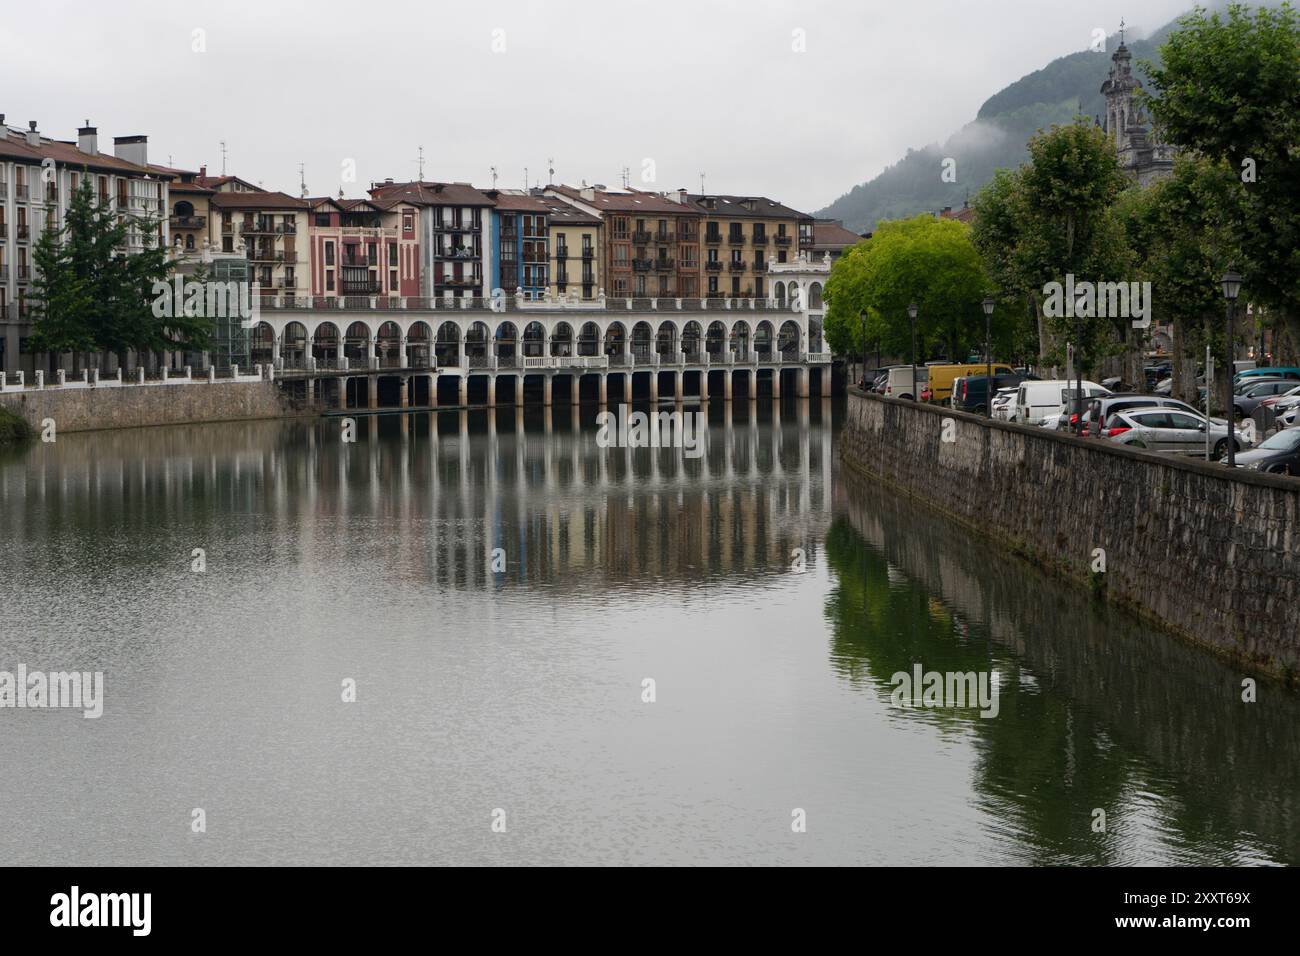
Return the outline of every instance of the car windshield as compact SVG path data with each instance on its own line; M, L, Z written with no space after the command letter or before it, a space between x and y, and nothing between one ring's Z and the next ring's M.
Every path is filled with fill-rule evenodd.
M1290 451L1300 447L1300 428L1290 428L1275 434L1255 447L1261 450Z

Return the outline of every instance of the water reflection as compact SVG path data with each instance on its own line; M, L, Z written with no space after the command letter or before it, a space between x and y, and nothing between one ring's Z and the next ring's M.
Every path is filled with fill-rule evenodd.
M826 551L838 583L826 611L832 627L832 664L845 680L881 695L890 692L890 676L920 660L927 670L977 671L995 668L1002 673L1000 716L983 720L973 711L934 710L892 711L896 719L929 723L940 738L959 728L979 754L972 783L989 829L1030 863L1087 864L1150 862L1221 864L1300 861L1300 748L1293 730L1300 719L1300 701L1279 687L1264 686L1259 704L1241 702L1241 674L1197 650L1138 625L1133 619L1037 572L931 512L846 471L836 481L838 521L827 534ZM1093 832L1094 809L1106 810L1106 833Z

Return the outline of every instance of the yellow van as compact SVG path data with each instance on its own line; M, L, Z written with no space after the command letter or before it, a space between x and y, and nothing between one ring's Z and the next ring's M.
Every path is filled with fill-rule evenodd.
M972 364L928 365L930 402L948 404L951 397L954 380L959 377L968 376L982 376L987 374L988 365L984 363ZM994 362L992 366L993 375L1014 374L1014 369L1003 363Z

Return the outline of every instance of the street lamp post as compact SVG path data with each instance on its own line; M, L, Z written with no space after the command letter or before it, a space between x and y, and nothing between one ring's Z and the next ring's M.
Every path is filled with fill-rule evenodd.
M1242 276L1230 268L1221 278L1223 294L1226 302L1226 384L1225 399L1226 407L1225 416L1227 424L1227 455L1229 468L1235 468L1235 438L1234 415L1232 396L1232 381L1234 373L1233 325L1235 304L1242 282Z
M916 342L916 321L918 309L913 302L907 308L911 326L911 367L912 375L911 380L913 397L913 401L919 401L919 389L917 389Z
M986 337L985 341L986 361L986 396L985 403L986 417L991 418L991 402L993 395L991 352L991 319L996 303L992 296L986 296L982 302L986 323Z

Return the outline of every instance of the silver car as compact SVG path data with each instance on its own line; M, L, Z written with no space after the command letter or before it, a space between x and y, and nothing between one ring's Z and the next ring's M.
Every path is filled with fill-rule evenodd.
M1227 423L1208 422L1201 414L1162 407L1145 407L1115 412L1107 419L1102 433L1107 439L1127 446L1177 454L1205 457L1207 426L1212 460L1217 460L1226 454L1229 435ZM1242 431L1234 428L1232 432L1235 448L1240 450L1254 444Z

